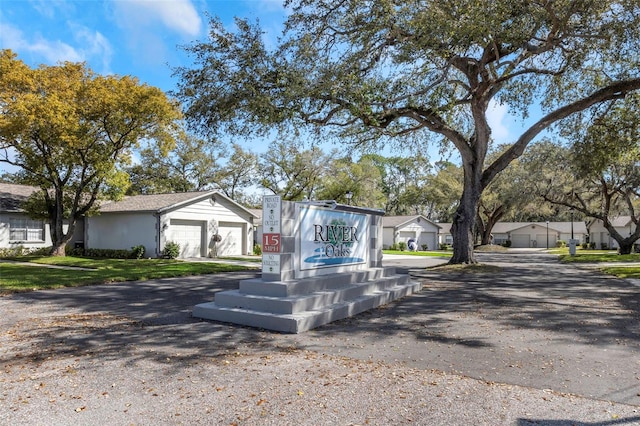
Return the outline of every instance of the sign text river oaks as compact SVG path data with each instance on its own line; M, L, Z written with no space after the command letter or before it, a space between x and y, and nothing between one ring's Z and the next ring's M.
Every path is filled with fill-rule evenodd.
M322 225L314 224L314 243L325 243L324 253L328 257L343 256L347 256L351 254L350 248L353 243L358 241L358 232L357 227L353 226L337 225Z

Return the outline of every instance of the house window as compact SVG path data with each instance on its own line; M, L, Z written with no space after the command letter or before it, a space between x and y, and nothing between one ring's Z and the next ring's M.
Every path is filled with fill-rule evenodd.
M41 220L36 220L24 218L11 218L9 223L10 227L10 241L44 241L44 222Z

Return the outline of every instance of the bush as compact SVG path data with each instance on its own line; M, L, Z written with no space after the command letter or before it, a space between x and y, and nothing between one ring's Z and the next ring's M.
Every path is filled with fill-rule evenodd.
M178 257L180 253L180 245L177 243L171 241L166 243L164 248L162 252L163 257L171 259L174 259Z
M399 242L398 245L398 249L401 251L405 251L407 247L407 244L404 242Z
M4 258L17 257L31 255L42 256L46 256L50 254L52 247L50 246L46 247L32 248L25 248L22 244L14 247L8 248L0 248L0 258Z
M423 251L427 251L428 249L428 244L422 244L421 247Z
M144 245L137 245L133 247L132 248L131 253L131 257L136 259L140 259L144 256L145 250L146 250Z
M603 242L602 244L601 242L601 249L604 250L608 250L608 244Z
M596 243L594 242L590 242L589 245L589 249L590 249L594 250L596 247Z
M581 246L582 249L586 250L588 247L588 243L582 243Z
M557 240L556 243L556 248L563 248L567 246L567 243L565 241L561 240Z
M508 240L505 241L502 245L503 247L508 248L512 246L512 241L508 239Z
M447 251L449 249L449 245L445 243L440 243L439 245L439 249L443 251Z
M131 258L131 250L121 249L73 249L72 251L75 256L75 252L78 251L82 254L78 255L89 257L96 258L126 259Z
M262 254L262 252L261 245L256 243L255 245L254 243L253 251L254 255L258 255L258 256Z
M398 244L396 243L392 244L389 248L389 250L395 251L399 250Z

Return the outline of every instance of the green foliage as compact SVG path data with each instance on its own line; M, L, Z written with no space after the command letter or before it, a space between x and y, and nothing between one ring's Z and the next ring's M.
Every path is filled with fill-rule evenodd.
M560 248L568 247L567 246L567 242L563 240L557 240L555 246L555 247Z
M37 256L41 256L49 254L51 247L27 248L21 245L7 248L0 248L0 258L12 258L24 256L30 256L32 255Z
M261 245L256 243L253 248L253 254L258 256L262 255L262 250Z
M83 64L66 62L55 66L41 66L32 70L9 50L1 50L0 55L0 97L2 104L0 111L0 151L5 151L0 160L18 168L21 182L48 190L35 192L24 207L32 217L46 217L52 225L53 253L63 255L66 244L72 237L76 221L81 217L94 213L96 202L102 199L117 199L123 195L130 182L121 168L130 161L130 153L140 140L152 140L165 147L173 145L171 130L181 115L178 103L169 100L160 89L148 86L129 76L97 75ZM63 219L67 219L69 224L67 232L63 232Z
M131 253L131 257L136 259L140 259L144 257L145 251L146 250L144 245L137 245L133 247L132 248Z
M507 248L511 247L512 245L512 241L509 239L505 241L502 245Z
M440 243L439 246L439 250L446 251L451 247L448 244L444 243Z
M401 251L405 251L407 248L407 244L405 242L401 241L396 245L398 245L398 249Z
M163 257L170 259L175 259L179 256L180 252L180 246L178 243L171 241L167 242L166 242L165 246L162 252Z
M589 0L576 4L564 1L546 2L469 1L461 0L419 2L294 0L288 3L287 31L271 50L265 44L260 26L238 18L232 31L218 18L211 19L208 39L187 47L194 60L194 68L175 70L180 79L177 97L185 103L188 121L204 133L267 134L274 129L288 135L306 130L319 141L333 140L373 151L385 143L414 146L418 152L429 140L457 149L464 167L466 188L457 207L453 263L474 262L470 241L482 191L544 130L568 117L597 105L604 105L640 89L638 54L640 19L636 2ZM542 104L544 118L514 137L510 146L493 161L485 161L490 145L497 142L489 126L488 107L495 101L526 119L531 104ZM300 199L293 193L285 199Z
M427 251L428 249L428 244L421 244L421 247L423 251Z
M86 249L72 249L70 254L76 256L81 255L86 257L102 259L129 259L133 258L132 251L124 249L103 249L90 248Z
M398 243L393 243L388 249L388 250L395 251L399 251L399 247Z

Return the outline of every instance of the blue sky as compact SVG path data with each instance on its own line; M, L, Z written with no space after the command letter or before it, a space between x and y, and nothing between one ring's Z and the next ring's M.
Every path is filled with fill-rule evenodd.
M232 28L234 16L258 18L266 34L266 42L274 41L280 34L286 13L281 0L1 0L0 15L0 48L13 50L23 62L33 67L43 64L54 65L61 61L86 62L92 70L99 73L136 76L140 81L167 91L174 90L176 81L171 77L173 67L189 64L189 58L178 46L206 38L208 23L207 14L220 17L224 24ZM495 140L509 141L521 133L522 125L506 113L506 107L494 106L489 114ZM267 143L255 143L249 145L265 147ZM437 147L433 147L432 158L437 152Z
M0 11L0 47L13 49L25 63L34 67L40 64L54 65L60 61L86 62L93 71L105 74L132 75L138 77L141 81L168 91L174 88L175 82L171 77L171 67L188 64L188 57L177 47L206 37L208 22L207 14L218 16L231 28L234 16L259 18L270 36L277 37L285 16L281 0L37 0L2 0Z

